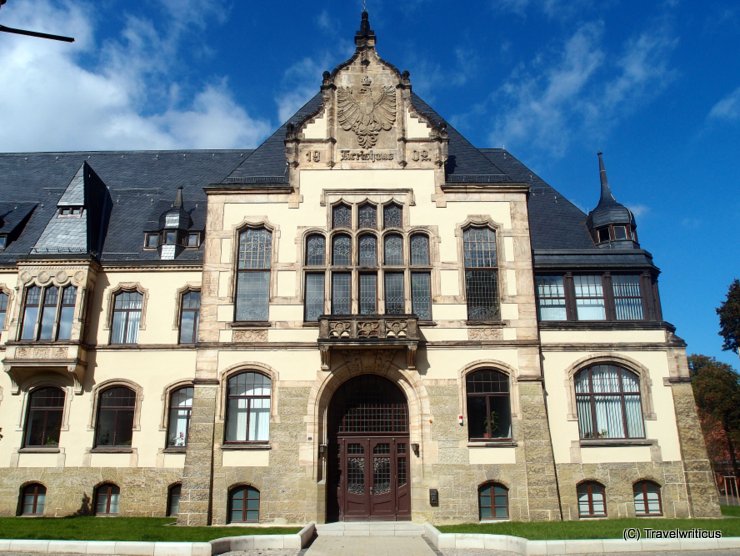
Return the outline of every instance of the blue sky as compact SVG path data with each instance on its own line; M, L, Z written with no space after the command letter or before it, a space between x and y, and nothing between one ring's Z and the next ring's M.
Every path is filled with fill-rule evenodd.
M597 151L602 149L614 195L636 213L641 246L652 252L662 272L660 285L665 318L677 326L677 333L689 343L689 352L703 353L740 367L737 355L722 351L715 311L733 278L740 276L740 4L734 1L476 0L456 4L441 0L366 0L381 56L401 69L409 69L414 89L478 147L504 146L586 212L598 201ZM0 10L0 24L74 36L77 42L68 44L0 33L0 151L42 151L254 147L318 89L322 74L351 55L362 4L361 0L273 1L201 0L9 0Z

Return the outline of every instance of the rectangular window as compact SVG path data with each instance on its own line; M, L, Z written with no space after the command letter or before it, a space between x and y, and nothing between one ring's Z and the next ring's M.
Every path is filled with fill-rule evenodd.
M573 277L577 316L578 320L606 320L604 293L602 282L602 277L599 275L577 275Z
M179 344L194 344L197 340L197 334L199 321L200 291L190 291L182 294L181 301L180 332L179 339Z
M497 259L496 239L494 230L487 227L471 227L463 231L463 237L466 295L469 320L498 320L500 316L499 309Z
M639 275L614 275L612 278L612 284L615 309L615 315L617 320L643 320L643 309Z
M325 283L324 273L307 273L305 279L305 309L304 320L307 322L314 322L318 320L319 316L324 313L324 281Z
M401 272L386 272L384 281L385 289L385 313L389 315L397 315L405 313L404 284L404 274Z
M333 315L347 315L351 314L351 274L346 272L334 272L332 275L332 302L331 310Z
M375 314L377 311L377 275L374 273L364 273L359 275L359 311L361 315L366 315Z
M0 331L4 330L7 309L8 303L8 295L0 291Z
M128 292L124 291L117 294L114 299L113 313L111 331L111 344L135 344L138 340L138 332L142 315L143 295L136 291Z
M272 233L264 228L249 228L240 233L239 239L238 262L238 272L235 301L235 321L267 321L269 309L269 296L272 243Z
M541 320L552 321L567 320L566 302L564 282L563 276L537 276L536 279L538 306Z
M411 284L412 312L417 315L420 320L431 320L432 316L431 311L431 278L429 272L411 272Z
M76 298L76 286L67 286L61 289L61 297L59 287L51 286L44 288L37 286L31 286L26 292L23 310L23 320L21 328L21 340L44 340L49 341L70 339Z

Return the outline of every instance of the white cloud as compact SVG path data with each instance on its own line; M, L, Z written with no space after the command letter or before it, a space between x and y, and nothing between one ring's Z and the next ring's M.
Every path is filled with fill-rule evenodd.
M708 119L716 120L733 121L740 120L740 87L739 87L730 93L715 104L711 109L708 115Z
M508 13L512 13L520 17L525 18L528 11L540 11L550 19L564 20L578 15L582 15L583 11L593 4L592 0L493 0L492 7L497 11Z
M193 16L193 9L171 0L161 0L173 15L165 19L165 29L160 29L143 17L127 16L119 36L102 44L96 42L94 8L80 1L52 2L48 0L36 0L13 4L13 9L3 9L4 25L74 35L77 42L69 44L4 34L0 38L0 82L4 83L0 104L3 122L0 132L0 151L10 151L224 147L253 147L269 132L268 122L252 118L236 104L226 82L200 87L179 82L173 66L180 53L181 38L188 28L206 25L202 19L221 4L217 1L197 1L202 11ZM195 89L187 95L182 91ZM177 15L183 9L189 13Z
M661 93L675 76L669 65L669 56L677 45L668 28L659 26L628 40L620 53L608 53L603 41L604 25L598 21L581 25L553 55L539 53L528 65L516 68L501 87L495 91L485 103L474 108L475 113L490 113L493 123L489 141L495 145L523 145L550 156L561 157L574 139L592 143L600 141L613 125ZM464 114L457 119L464 122L469 118Z
M626 207L633 213L636 218L639 218L644 216L650 212L650 207L646 205L642 204L630 204Z

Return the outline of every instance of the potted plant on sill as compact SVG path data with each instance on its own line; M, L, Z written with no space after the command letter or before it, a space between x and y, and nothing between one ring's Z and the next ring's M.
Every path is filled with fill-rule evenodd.
M489 415L484 419L484 429L483 438L489 439L493 437L494 433L498 430L499 422L498 415L496 411L491 411Z

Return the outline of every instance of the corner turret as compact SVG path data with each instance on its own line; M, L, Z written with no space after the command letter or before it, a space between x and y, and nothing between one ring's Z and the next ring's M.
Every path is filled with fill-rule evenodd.
M626 207L616 200L609 186L605 166L603 160L603 153L599 152L598 155L601 190L600 199L595 209L588 214L587 224L593 238L598 247L609 248L619 248L624 249L639 248L636 232L636 223L633 213Z

